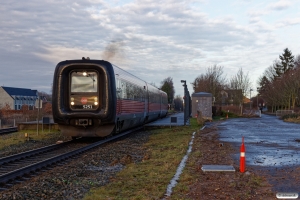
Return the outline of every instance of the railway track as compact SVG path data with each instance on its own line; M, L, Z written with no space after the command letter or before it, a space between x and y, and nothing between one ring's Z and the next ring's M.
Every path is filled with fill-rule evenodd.
M4 128L0 129L0 135L3 134L12 133L13 132L17 132L18 130L18 128L16 127L11 127L9 128Z
M5 190L9 187L23 180L27 180L37 172L41 170L47 170L47 168L51 167L60 163L68 159L78 155L101 145L106 143L117 139L126 135L142 128L143 127L140 127L130 130L118 135L110 137L106 139L92 143L93 144L86 144L82 147L75 146L71 145L77 141L70 141L59 144L49 146L6 157L0 159L0 190ZM78 141L77 144L81 144Z

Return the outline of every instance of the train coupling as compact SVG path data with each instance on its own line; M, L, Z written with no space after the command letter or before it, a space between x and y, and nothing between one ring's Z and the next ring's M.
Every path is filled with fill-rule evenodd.
M92 125L92 119L78 119L75 121L75 125L81 126L85 126Z

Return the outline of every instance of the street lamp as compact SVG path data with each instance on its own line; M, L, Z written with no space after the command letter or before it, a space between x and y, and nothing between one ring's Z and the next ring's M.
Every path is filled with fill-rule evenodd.
M251 106L252 101L251 100L251 91L252 91L254 90L250 88L250 111L252 109Z

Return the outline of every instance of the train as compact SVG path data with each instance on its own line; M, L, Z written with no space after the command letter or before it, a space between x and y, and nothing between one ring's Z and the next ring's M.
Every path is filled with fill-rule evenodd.
M107 61L103 60L95 60L84 58L76 60L67 60L58 63L54 72L52 94L52 109L54 122L57 123L62 134L73 138L84 137L104 137L120 133L124 131L150 122L166 116L168 111L168 98L166 93L143 80Z

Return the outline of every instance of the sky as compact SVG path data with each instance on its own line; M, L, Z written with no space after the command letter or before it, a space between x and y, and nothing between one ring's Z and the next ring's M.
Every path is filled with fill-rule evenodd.
M172 77L175 89L175 95L184 95L181 80L186 80L190 94L194 93L191 84L196 77L206 72L207 68L215 65L223 67L224 74L228 80L237 73L240 68L249 75L253 88L257 87L257 81L264 71L283 53L283 49L289 48L295 56L300 54L300 0L197 0L178 1L174 0L76 0L28 0L24 1L14 0L1 1L0 14L0 86L28 88L50 93L55 66L61 61L89 57L93 59L106 60L144 80L157 86L161 86L161 81L168 77Z

